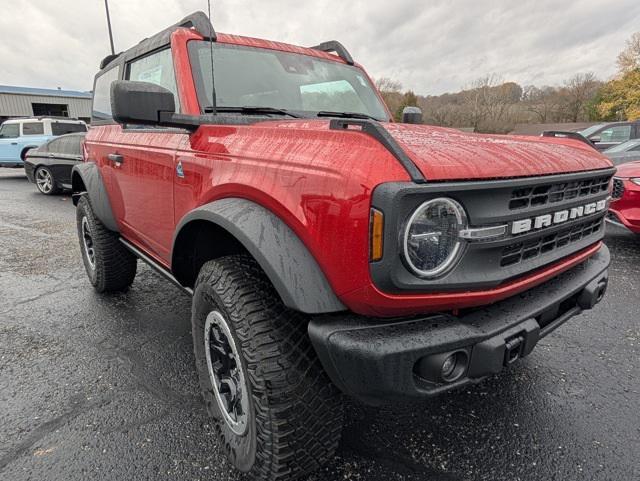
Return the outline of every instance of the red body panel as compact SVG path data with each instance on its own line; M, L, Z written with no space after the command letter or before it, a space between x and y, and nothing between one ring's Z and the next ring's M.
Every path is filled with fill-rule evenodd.
M368 258L369 216L372 190L380 183L411 180L404 168L377 140L357 130L329 130L329 120L298 120L284 121L279 119L250 125L204 125L192 134L169 131L127 131L116 125L91 128L86 139L88 160L99 163L115 216L124 236L170 269L172 240L176 224L188 213L203 204L227 197L239 197L257 202L281 218L299 237L317 261L338 297L353 311L369 315L390 316L466 307L494 302L538 284L584 260L598 249L597 245L526 277L489 291L437 294L389 295L378 290L370 279ZM475 135L442 128L387 123L386 127L429 181L484 179L541 175L606 168L612 165L603 156L575 141L563 139L544 139ZM172 35L172 48L182 113L200 114L187 51L187 41L201 38L197 33L184 29ZM284 50L343 62L337 56L319 51L256 39L219 34L218 42ZM107 155L114 152L124 155L125 161L119 166L108 160ZM178 161L182 165L184 179L175 175Z
M386 124L385 128L391 133L420 169L427 180L480 179L490 179L557 174L612 167L611 161L580 141L558 138L471 134L456 130L424 125Z
M620 165L615 177L622 178L624 185L624 192L621 198L612 202L609 208L627 228L636 233L640 233L640 186L629 179L634 178L640 178L640 162L632 162Z

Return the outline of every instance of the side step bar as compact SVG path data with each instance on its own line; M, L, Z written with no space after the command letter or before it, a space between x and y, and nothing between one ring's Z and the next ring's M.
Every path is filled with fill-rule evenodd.
M193 291L192 289L181 285L177 279L164 267L148 256L136 247L121 237L120 242L131 252L138 258L150 266L153 270L178 287L185 293L192 297Z

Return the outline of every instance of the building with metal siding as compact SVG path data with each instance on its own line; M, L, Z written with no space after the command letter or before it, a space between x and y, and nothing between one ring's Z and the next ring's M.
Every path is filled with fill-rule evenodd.
M91 114L91 102L92 96L91 92L72 91L68 90L5 86L0 85L0 123L8 118L38 116L64 116L89 121Z

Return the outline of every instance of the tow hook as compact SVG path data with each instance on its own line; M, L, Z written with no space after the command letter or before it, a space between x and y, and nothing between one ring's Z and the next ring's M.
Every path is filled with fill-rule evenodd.
M522 355L522 349L524 345L524 337L520 335L505 341L505 352L504 365L507 366L513 363L519 359Z

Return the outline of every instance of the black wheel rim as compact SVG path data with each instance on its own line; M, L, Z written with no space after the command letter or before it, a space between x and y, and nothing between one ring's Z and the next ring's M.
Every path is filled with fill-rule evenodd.
M90 267L93 271L95 268L95 252L94 245L90 230L88 221L86 216L83 216L81 224L81 231L83 244L85 255Z
M213 311L206 317L204 342L209 376L215 397L225 422L234 433L241 435L246 432L248 420L248 392L244 370L235 341L231 334L229 327L221 313L217 311Z

